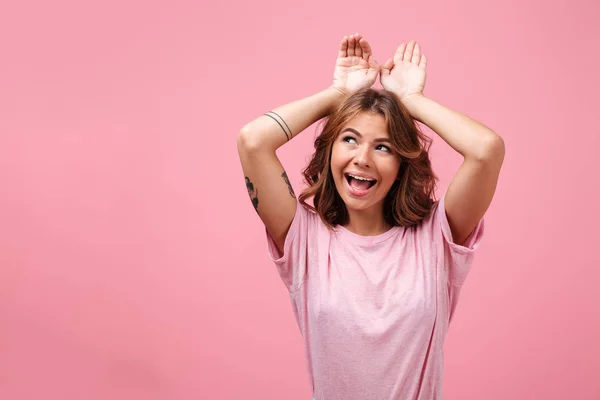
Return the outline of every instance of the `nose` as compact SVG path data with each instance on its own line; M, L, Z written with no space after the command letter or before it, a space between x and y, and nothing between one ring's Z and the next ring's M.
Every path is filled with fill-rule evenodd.
M366 168L370 167L371 163L371 156L369 148L366 146L362 147L360 147L356 152L354 161L354 165Z

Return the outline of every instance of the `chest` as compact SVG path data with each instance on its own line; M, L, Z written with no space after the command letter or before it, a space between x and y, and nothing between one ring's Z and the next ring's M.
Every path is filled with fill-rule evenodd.
M309 314L322 326L327 326L337 331L345 329L379 335L395 327L423 324L428 325L434 321L437 313L438 283L436 260L435 256L422 247L409 241L402 243L385 243L380 247L367 249L332 239L326 261L321 259L319 271L313 271L307 288Z

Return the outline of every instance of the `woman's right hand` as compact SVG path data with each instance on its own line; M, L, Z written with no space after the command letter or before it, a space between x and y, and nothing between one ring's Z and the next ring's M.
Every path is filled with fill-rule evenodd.
M332 87L346 95L350 95L361 89L371 87L375 82L380 71L380 67L373 57L371 48L367 40L357 33L357 34L346 36L342 39L335 67L333 83Z

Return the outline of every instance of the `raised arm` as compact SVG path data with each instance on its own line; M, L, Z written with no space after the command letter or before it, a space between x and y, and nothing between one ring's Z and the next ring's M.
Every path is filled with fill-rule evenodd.
M445 194L445 210L455 243L463 244L485 214L493 199L505 153L505 147L503 139L491 129L467 116L442 105L427 97L423 93L426 77L427 60L416 41L411 41L407 45L401 44L393 57L382 66L381 83L387 89L396 93L410 113L412 118L423 123L435 132L456 151L464 157L464 161L452 180Z
M282 253L283 245L288 231L295 214L297 205L295 194L284 169L276 155L276 150L315 122L331 113L346 96L364 87L370 87L376 79L379 68L372 58L370 46L359 34L342 38L334 73L334 81L331 87L310 96L279 107L262 115L244 126L238 134L237 146L248 192L255 209Z

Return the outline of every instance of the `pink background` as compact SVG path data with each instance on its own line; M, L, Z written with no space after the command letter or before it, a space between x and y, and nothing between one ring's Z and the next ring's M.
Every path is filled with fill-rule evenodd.
M311 94L329 85L340 37L358 31L371 40L377 60L384 62L401 41L418 40L429 60L426 95L487 124L505 138L507 153L496 196L487 216L487 231L446 341L445 399L600 399L600 314L597 293L600 275L599 238L599 101L600 4L596 1L420 2L226 2L64 1L4 1L0 16L0 399L310 399L301 342L285 289L267 257L264 230L249 201L236 149L236 136L243 123L283 103ZM300 172L312 150L314 126L278 153L298 194L301 189ZM438 138L433 149L433 164L441 179L438 194L442 193L461 162L460 157Z

